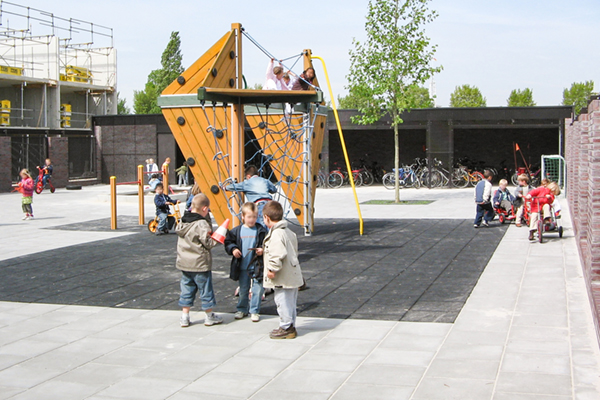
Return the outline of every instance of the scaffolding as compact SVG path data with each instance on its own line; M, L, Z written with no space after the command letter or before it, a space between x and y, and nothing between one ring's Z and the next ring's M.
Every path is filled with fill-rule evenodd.
M117 75L116 70L116 51L113 46L113 32L112 28L73 18L64 18L49 12L6 1L0 0L0 101L7 100L13 105L8 111L8 121L2 127L20 127L62 129L91 129L91 115L116 114L117 101L116 96ZM72 108L68 123L65 122L64 109L66 103Z

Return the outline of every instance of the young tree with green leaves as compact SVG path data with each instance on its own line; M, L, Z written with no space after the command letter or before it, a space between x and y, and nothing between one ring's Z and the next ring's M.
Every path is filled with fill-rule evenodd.
M537 106L533 99L532 90L528 88L523 89L525 90L516 89L512 90L507 101L507 107L530 107Z
M407 91L407 96L408 102L412 105L407 109L415 109L432 108L435 106L433 97L430 97L429 89L419 86L412 86ZM360 109L360 101L365 101L365 99L360 98L351 92L347 95L342 97L338 95L337 105L339 109Z
M477 87L465 84L461 86L456 86L455 91L451 94L450 103L450 107L464 108L469 107L486 107L486 99L482 95L480 91Z
M171 34L169 42L162 54L161 61L161 68L151 71L148 77L148 81L143 91L134 91L134 109L137 114L161 113L161 109L157 104L157 99L164 89L176 79L184 70L182 63L182 55L180 49L181 41L179 37L179 32L174 31Z
M589 98L593 93L594 87L594 81L586 81L584 82L574 82L569 89L564 88L563 95L563 105L570 105L574 106L576 114L580 114L582 108L587 107L588 102Z
M416 96L410 91L421 85L435 73L441 71L441 67L430 66L437 46L430 46L430 39L425 35L424 26L438 17L436 12L428 9L428 3L432 0L370 0L365 26L367 38L363 43L353 39L354 49L349 51L351 64L350 71L347 77L349 93L356 97L356 104L360 114L353 118L353 122L366 125L374 123L386 115L390 116L395 138L395 159L394 163L396 172L395 201L399 203L399 147L398 126L403 122L400 116L402 112L414 106Z
M131 110L126 105L126 99L121 99L120 96L120 92L117 92L117 114L122 115L126 115L131 113Z

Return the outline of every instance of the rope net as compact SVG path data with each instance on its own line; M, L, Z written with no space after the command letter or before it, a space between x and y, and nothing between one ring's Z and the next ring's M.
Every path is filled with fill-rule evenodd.
M245 132L244 136L245 166L254 165L259 171L259 176L270 180L278 188L277 193L272 194L273 199L281 203L284 209L284 218L292 224L300 225L296 216L304 215L304 226L306 221L309 200L306 195L310 192L310 140L312 136L317 113L294 112L288 104L278 108L257 104L245 107ZM232 158L230 154L232 147L231 138L228 132L231 121L226 104L217 105L213 103L212 106L202 105L204 115L209 124L206 132L213 136L215 152L211 160L217 164L219 186L222 188L236 181L232 173ZM222 190L229 212L241 222L241 206L244 202L241 193ZM223 110L224 118L217 118L219 107Z

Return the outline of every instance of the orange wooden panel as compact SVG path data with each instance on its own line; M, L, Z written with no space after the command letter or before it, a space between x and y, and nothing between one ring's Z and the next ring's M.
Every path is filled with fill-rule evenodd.
M311 177L309 185L312 195L313 203L316 195L317 181L321 160L320 156L322 151L324 137L324 133L327 116L323 115L318 115L315 119L311 145L312 154L311 154L313 178ZM310 217L314 226L314 204L312 204L313 208L313 212Z
M216 194L212 193L211 188L216 185L218 187L228 177L230 142L228 133L229 117L223 107L218 107L213 111L213 107L207 107L205 113L202 108L183 107L185 108L163 108L163 113L180 148L185 158L192 158L196 161L194 166L190 166L190 170L203 193L207 195L211 202L211 210L218 224L231 217L227 202L227 194L221 190ZM223 129L223 138L218 138L209 130L209 126L213 126L217 129ZM178 116L185 118L185 123L181 126L177 121ZM222 161L218 162L214 158L220 151Z
M199 58L187 69L180 75L185 78L185 82L182 86L176 80L169 85L162 93L163 95L174 94L193 94L197 93L198 88L204 86L230 88L229 79L235 79L236 63L237 53L233 59L230 58L230 52L235 52L235 35L233 30L227 33ZM215 67L217 70L217 75L213 76L212 71Z
M271 156L275 161L270 163L276 177L281 183L281 188L290 202L293 210L299 210L299 214L295 214L301 226L305 224L304 195L305 185L297 182L297 178L303 181L303 166L302 162L305 157L302 153L304 152L303 138L304 132L300 131L302 127L302 116L293 116L289 124L293 126L293 130L288 129L288 125L283 118L283 114L269 114L269 116L246 115L246 120L253 129L255 136L265 155ZM258 127L259 123L264 120L267 124L270 131L275 131L269 134L265 134L265 130ZM298 135L297 141L291 136ZM288 177L292 178L292 182L288 183ZM283 158L284 162L277 162Z

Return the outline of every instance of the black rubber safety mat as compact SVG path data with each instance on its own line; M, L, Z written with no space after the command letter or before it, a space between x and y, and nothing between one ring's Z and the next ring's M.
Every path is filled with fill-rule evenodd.
M350 318L431 322L453 322L460 311L505 232L508 225L495 224L487 228L474 229L471 220L365 220L364 235L358 235L358 221L342 219L322 219L316 221L316 233L306 238L299 227L291 226L298 235L300 260L308 288L298 294L298 315L331 318ZM0 301L49 303L149 309L177 309L180 271L174 269L177 235L154 236L133 217L119 218L119 229L130 232L127 236L68 247L0 261ZM216 312L235 312L237 298L233 296L237 283L228 279L230 259L219 245L213 252L213 279L217 302ZM51 228L61 230L110 231L109 218ZM270 295L262 304L261 314L275 315L277 310Z

